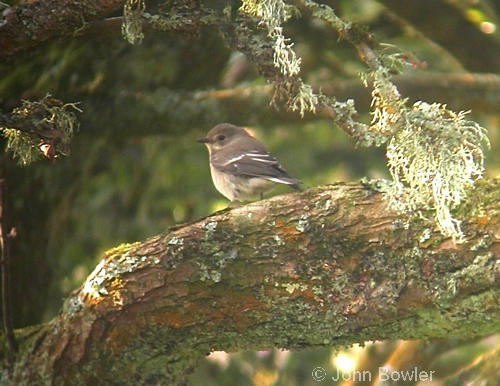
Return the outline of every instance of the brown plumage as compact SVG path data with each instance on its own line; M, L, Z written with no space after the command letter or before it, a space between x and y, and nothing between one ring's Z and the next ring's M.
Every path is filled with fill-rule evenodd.
M244 129L228 123L216 125L204 138L197 140L206 144L209 152L211 174L215 185L218 191L230 200L247 201L251 200L274 188L278 184L285 184L296 190L302 182L291 177L278 162L267 150L265 145L252 136Z

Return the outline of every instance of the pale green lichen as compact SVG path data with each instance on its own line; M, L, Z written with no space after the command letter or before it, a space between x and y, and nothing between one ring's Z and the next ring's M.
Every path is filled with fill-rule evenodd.
M299 219L298 224L297 222L296 229L300 232L304 232L308 229L309 225L309 223L308 219L306 215L302 215Z
M382 51L379 51L377 57L382 65L382 67L386 69L390 69L392 73L402 73L408 65L409 55L413 62L418 62L418 59L414 57L410 54L406 52L402 53L400 52L398 47L394 45L385 43L380 43L379 47L384 48ZM389 51L393 51L392 53Z
M328 24L334 29L338 31L346 31L350 29L352 25L352 23L343 20L337 16L332 8L325 4L321 4L310 0L306 0L302 2L312 13L314 17L324 20Z
M282 26L274 30L270 36L275 42L275 45L273 61L274 65L281 71L283 75L292 77L298 75L300 71L301 58L298 58L296 54L292 48L294 43L290 43L290 39L284 37L282 31Z
M475 252L486 249L493 243L492 237L489 235L485 235L476 242L478 243L476 243L470 247L470 250L474 252Z
M13 158L17 158L21 166L26 166L39 159L44 152L44 147L49 145L54 153L52 158L57 158L58 155L68 155L68 146L74 133L79 127L79 123L71 109L81 112L76 103L71 103L63 104L49 94L40 101L31 101L23 100L21 106L13 110L12 115L31 122L31 124L34 128L31 132L19 130L15 128L0 126L0 131L7 140L7 150L13 151Z
M311 86L307 84L302 83L298 88L297 94L293 98L290 105L290 109L293 111L298 111L302 118L306 111L315 112L316 110L316 106L318 103L318 95L314 94Z
M317 285L313 285L312 288L312 290L313 294L321 299L321 298L324 294L324 291L322 287Z
M291 294L295 291L298 290L302 292L306 291L308 287L307 286L306 284L294 283L284 283L280 285L287 291L287 292Z
M265 26L268 30L272 31L280 27L283 22L285 22L293 16L298 14L298 10L293 6L287 4L281 0L243 0L239 11L261 19L261 25Z
M131 44L135 44L135 42L141 43L144 36L142 29L142 24L141 17L143 16L145 8L145 4L144 0L127 0L124 6L123 14L124 14L122 26L122 34L125 39Z
M482 177L484 170L483 144L489 145L486 130L476 123L465 119L466 112L456 113L437 103L416 102L410 110L406 105L406 99L402 98L396 87L390 80L390 69L400 70L404 63L397 55L380 56L386 58L383 66L372 72L373 82L372 100L373 116L369 133L379 133L378 145L390 138L390 142L387 148L388 166L394 182L384 192L389 200L390 207L402 212L430 209L435 211L435 219L440 232L456 241L461 241L463 236L460 226L460 221L452 216L452 211L467 197L467 189L473 187L474 181Z
M294 95L289 102L289 108L293 111L298 111L303 118L306 111L315 112L318 101L318 95L314 94L310 85L304 84L298 76L301 68L301 58L297 56L293 48L293 43L283 35L283 24L292 17L300 14L297 8L288 4L281 0L243 0L241 7L239 9L240 12L260 19L259 25L267 30L267 35L273 42L273 64L281 73L285 78L284 82L287 84L285 88L289 87L293 89Z
M210 277L214 283L216 283L220 282L222 275L220 271L218 271L212 270L210 273Z
M482 287L486 288L495 282L496 278L500 272L500 266L491 252L486 252L483 254L478 254L471 264L458 271L452 273L445 281L446 284L444 288L436 288L435 293L436 299L441 307L445 308L449 306L459 291L460 287L474 287L478 288Z
M215 265L220 268L222 268L226 267L228 259L229 260L234 260L238 257L238 252L235 248L227 252L221 251L215 255Z
M273 238L276 243L277 246L281 246L285 245L285 241L278 235L274 235L274 237Z
M105 269L105 260L102 260L96 267L87 280L84 285L82 290L82 294L94 298L98 298L108 294L108 291L106 289L106 284L109 277L108 276Z
M431 230L429 228L425 228L420 236L419 241L421 243L423 243L430 239L431 235Z
M82 310L85 306L85 304L82 299L78 296L73 296L68 299L67 300L64 305L64 311L66 311L62 314L67 318L70 319L77 313Z
M167 243L169 245L174 245L183 246L184 242L183 238L175 237L175 236L171 238L170 238Z
M211 222L204 223L201 227L207 231L205 237L206 238L208 238L212 236L214 232L217 227L218 223L215 221L209 221Z
M33 137L16 129L3 128L2 131L3 136L7 139L7 149L13 151L13 158L18 158L20 166L26 166L40 158L40 153L39 149L40 141Z
M106 252L107 258L101 261L87 279L82 290L82 295L91 297L95 299L105 295L109 294L108 287L118 278L125 273L132 272L140 266L153 266L160 263L160 259L155 256L148 256L144 255L138 256L130 251L140 243L134 243L132 244L123 244Z
M404 123L406 106L405 106L406 100L401 98L401 96L395 85L389 81L388 68L382 68L373 73L374 82L373 80L372 100L371 107L373 108L372 113L372 120L370 126L370 130L388 137L397 130L400 125Z
M296 76L300 71L301 60L292 49L293 45L290 40L284 37L283 32L282 24L292 17L293 15L298 13L295 7L287 4L281 0L244 0L239 11L260 19L259 25L267 29L269 37L275 42L274 51L274 65L286 76Z
M416 102L411 111L406 112L405 126L393 136L387 148L388 166L394 182L385 193L392 208L401 211L415 211L421 208L434 210L436 222L441 233L459 242L462 237L460 221L454 218L451 213L467 196L467 189L471 188L476 180L482 177L484 170L484 162L483 143L489 146L486 130L475 122L465 120L466 112L456 113L437 103L431 105L424 102Z
M211 278L211 275L208 267L206 264L199 262L196 263L199 267L200 280L203 281L204 281Z
M238 250L232 249L228 251L219 251L215 253L203 262L199 262L195 263L199 266L199 276L201 281L211 280L216 283L221 281L222 275L222 269L226 268L228 260L235 260L238 255ZM213 247L208 249L213 250Z

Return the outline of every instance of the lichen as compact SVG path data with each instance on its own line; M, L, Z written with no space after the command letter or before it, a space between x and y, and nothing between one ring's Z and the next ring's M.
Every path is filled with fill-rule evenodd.
M273 238L276 243L277 246L281 246L285 245L285 241L278 235L274 235Z
M87 296L92 299L96 299L109 294L108 288L111 284L115 288L119 287L122 280L120 276L125 273L133 272L138 266L152 266L160 263L160 261L156 256L138 255L130 251L140 243L129 244L125 243L106 252L106 258L101 261L87 279L82 290L82 295Z
M199 266L199 270L200 280L203 281L204 281L211 278L211 274L210 274L208 266L206 264L199 262L195 263Z
M201 250L208 256L207 259L202 262L198 261L196 263L199 267L199 277L202 282L210 279L216 283L220 281L222 277L222 270L226 267L229 260L235 260L238 255L238 250L233 248L228 251L219 250L218 244L212 241L203 240L200 246ZM209 232L213 232L215 230L217 223L215 222L208 223Z
M299 76L301 68L301 58L297 56L293 48L294 43L284 36L283 31L283 24L293 16L300 15L297 8L288 4L281 0L244 0L241 7L239 8L239 12L259 19L259 25L267 30L267 36L273 43L273 65L283 76L281 83L275 85L279 88L290 90L292 95L288 101L288 106L291 111L298 111L302 118L307 111L315 113L319 100L319 96L314 93L310 85L303 83Z
M298 224L297 222L296 229L300 232L304 232L308 229L309 225L309 221L307 216L306 215L302 215L299 219Z
M421 235L420 236L419 241L420 243L424 243L428 240L430 239L431 235L431 230L428 228L424 228Z
M284 283L280 285L287 291L287 292L291 294L297 290L301 291L302 292L307 290L307 285L298 283Z
M21 107L14 109L11 115L13 121L24 121L23 126L32 126L31 130L22 131L16 128L0 126L0 130L2 134L7 140L7 149L13 152L13 158L17 158L21 166L26 166L39 159L42 155L49 159L53 160L60 156L69 154L69 144L75 131L79 129L79 123L74 113L71 109L81 112L76 103L70 103L64 104L49 94L40 101L23 101Z
M80 297L76 296L72 296L65 302L64 307L64 312L62 313L65 317L70 319L78 312L84 307L84 303Z
M455 113L444 106L436 103L430 105L424 102L418 102L406 114L406 124L391 140L387 148L387 155L390 172L394 182L385 193L389 201L390 207L399 211L416 211L421 208L434 210L436 222L442 234L459 242L463 236L460 226L460 221L454 218L451 213L467 196L467 190L473 187L474 181L482 177L484 170L483 142L489 146L486 130L475 122L465 120L466 112Z
M373 73L374 82L373 80L372 100L371 107L373 108L372 113L372 120L370 126L370 131L382 134L386 138L393 134L406 118L404 113L406 108L405 106L406 100L402 98L395 85L389 81L389 68L382 67Z
M141 43L144 36L142 30L142 26L141 17L143 16L145 8L145 4L144 0L127 0L124 6L123 14L124 14L122 26L122 35L130 44Z
M295 7L287 4L281 0L244 0L240 8L240 12L256 17L260 19L259 25L267 29L268 37L274 41L274 51L273 62L276 68L278 68L283 75L287 77L292 77L299 74L301 61L292 49L293 45L290 40L284 37L282 24L292 17L297 11Z
M318 103L318 95L314 94L310 85L302 83L298 88L298 90L296 94L293 98L290 105L290 109L293 111L298 111L302 118L307 111L312 112L316 112L316 106Z
M436 288L435 295L436 300L439 305L444 308L449 306L459 292L461 287L489 288L495 281L500 272L500 265L493 254L485 251L484 253L477 254L472 263L461 269L450 274L449 277L442 280L446 285Z
M206 230L207 231L205 237L206 238L210 238L213 234L218 224L216 221L212 221L202 224L202 228Z
M210 273L210 277L214 283L218 283L221 279L222 275L220 271L218 271L212 270Z
M228 259L229 260L234 260L236 259L238 255L238 251L235 249L231 249L230 251L226 252L222 251L216 254L215 258L215 262L216 266L222 268L226 267Z
M182 237L181 238L177 237L173 236L175 237L170 238L167 243L169 245L174 245L183 246L184 241Z

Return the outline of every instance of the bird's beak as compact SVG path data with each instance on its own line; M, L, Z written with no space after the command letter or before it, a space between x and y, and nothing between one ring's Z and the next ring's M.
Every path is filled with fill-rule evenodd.
M209 142L208 138L204 137L202 138L197 139L197 142L203 143L207 143Z

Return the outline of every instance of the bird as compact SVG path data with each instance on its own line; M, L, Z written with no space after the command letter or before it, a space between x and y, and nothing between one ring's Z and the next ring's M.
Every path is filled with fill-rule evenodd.
M263 199L263 194L273 189L279 184L289 185L292 189L298 190L302 181L292 178L275 158L267 150L265 145L254 137L245 129L229 123L223 123L215 126L203 138L199 138L197 141L206 145L208 149L210 168L213 182L217 190L229 200L231 205L234 201L249 202L259 198Z

